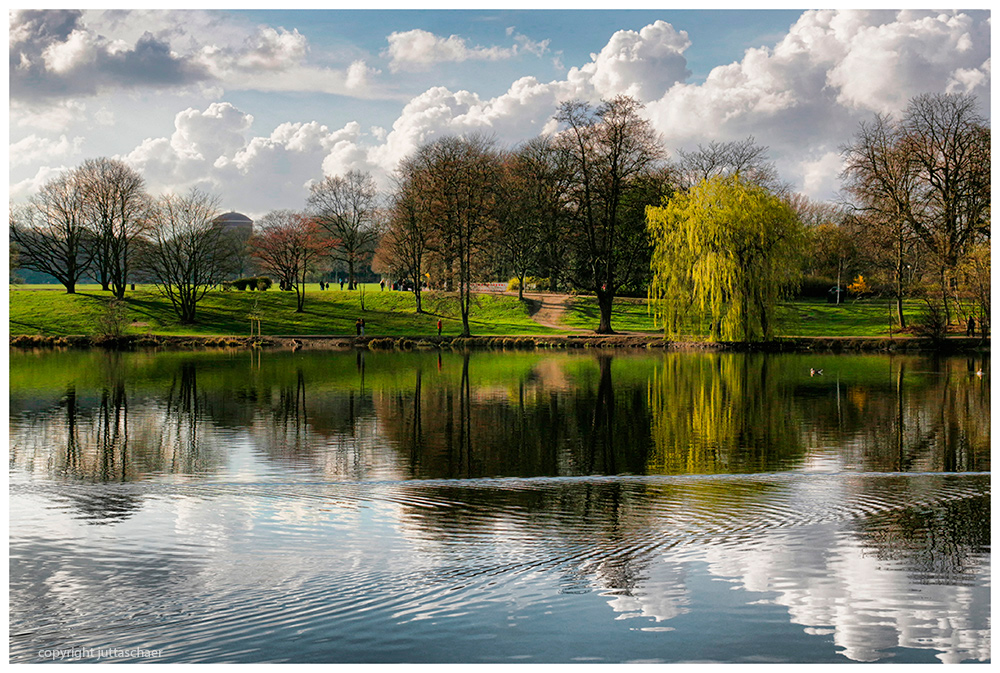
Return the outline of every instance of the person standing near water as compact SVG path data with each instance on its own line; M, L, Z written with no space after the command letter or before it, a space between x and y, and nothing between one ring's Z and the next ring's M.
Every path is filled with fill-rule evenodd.
M442 321L439 319L437 322L437 328L438 336L441 336L442 328Z
M357 336L361 336L362 331L362 327L361 318L357 319L355 324Z
M365 335L365 322L363 318L361 318L360 321L360 335L363 336Z

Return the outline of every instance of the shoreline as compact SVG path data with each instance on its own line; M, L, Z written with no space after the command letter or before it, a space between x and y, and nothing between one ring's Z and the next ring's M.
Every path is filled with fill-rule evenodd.
M23 350L43 348L104 348L110 350L181 350L265 348L275 350L433 350L437 349L460 350L484 349L501 350L610 348L621 349L707 350L721 352L942 352L990 352L990 340L973 337L950 337L939 341L916 337L785 337L766 342L749 342L668 341L660 335L615 334L602 335L592 334L495 336L469 337L439 336L405 337L375 336L288 335L260 337L208 336L130 335L116 339L85 336L53 337L22 335L10 337L10 347Z

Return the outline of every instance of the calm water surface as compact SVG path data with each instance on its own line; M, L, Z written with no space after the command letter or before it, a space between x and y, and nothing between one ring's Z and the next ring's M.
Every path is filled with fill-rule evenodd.
M10 660L43 661L46 650L157 650L163 662L681 662L990 661L990 379L988 358L657 353L240 353L10 353Z

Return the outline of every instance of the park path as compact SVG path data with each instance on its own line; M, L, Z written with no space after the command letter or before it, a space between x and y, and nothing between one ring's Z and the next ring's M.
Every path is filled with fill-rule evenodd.
M588 332L592 330L571 327L561 324L562 317L567 310L571 295L565 294L524 292L524 298L531 302L530 315L534 321L543 326L555 329L566 330L573 332ZM516 296L516 292L508 293Z

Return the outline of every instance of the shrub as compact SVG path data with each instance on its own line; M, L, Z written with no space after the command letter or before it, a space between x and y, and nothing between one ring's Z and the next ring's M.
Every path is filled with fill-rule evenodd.
M223 281L221 284L221 291L226 292L232 291L233 287L233 281Z
M546 278L531 276L526 276L524 280L525 288L527 290L537 290L547 288L550 284L550 279ZM520 284L519 279L515 277L510 279L508 283L508 291L514 291L518 290Z
M272 280L267 277L260 277L256 279L256 286L259 291L265 291L269 289L272 285Z
M247 286L247 279L238 279L233 281L232 281L231 285L240 291L245 291Z
M945 313L941 307L934 303L928 301L924 312L914 321L913 330L917 335L926 337L936 342L943 340L947 334L948 328Z
M109 339L118 339L124 336L131 322L129 315L127 304L121 300L113 299L106 302L104 309L96 321L96 328L97 336Z
M856 278L854 282L847 286L848 293L854 296L859 297L869 294L871 290L868 285L863 276L859 274Z

